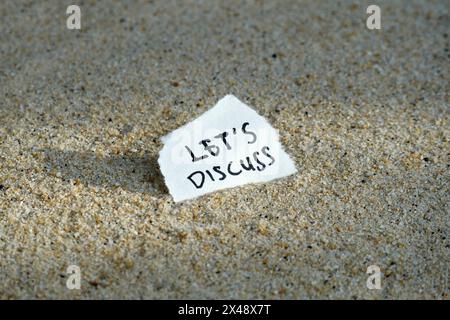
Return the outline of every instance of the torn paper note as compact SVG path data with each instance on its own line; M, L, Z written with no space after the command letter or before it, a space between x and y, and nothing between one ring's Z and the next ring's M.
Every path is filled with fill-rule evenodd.
M176 202L197 197L204 194L249 183L265 182L290 175L297 171L293 162L283 149L279 141L278 132L270 125L266 119L232 95L228 95L223 98L212 108L193 121L179 128L162 138L164 145L160 153L158 161L168 189Z

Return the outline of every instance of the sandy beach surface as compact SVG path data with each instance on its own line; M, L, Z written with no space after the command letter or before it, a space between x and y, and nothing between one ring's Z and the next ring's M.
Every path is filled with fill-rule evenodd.
M382 11L382 30L367 30L366 23L368 1L110 1L75 1L81 8L81 30L66 29L66 4L60 1L2 1L0 10L0 299L168 298L207 299L311 299L318 298L379 299L415 298L448 299L449 232L449 32L449 1L376 1ZM297 166L298 174L274 182L238 187L175 204L165 186L156 160L162 145L159 138L202 114L227 94L233 94L266 117L280 133L281 142ZM66 286L68 265L78 265L81 271L81 290L69 290ZM366 288L368 266L377 265L382 271L380 291Z

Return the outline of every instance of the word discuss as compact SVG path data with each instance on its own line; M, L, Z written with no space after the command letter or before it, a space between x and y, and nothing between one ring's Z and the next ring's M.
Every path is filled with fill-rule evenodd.
M194 171L187 177L198 190L204 185L207 175L211 181L220 181L224 180L229 176L239 176L244 170L249 171L263 171L267 166L271 166L275 161L274 157L269 153L270 149L268 146L264 146L258 151L253 152L250 156L246 156L244 160L240 159L239 164L235 164L231 160L225 168L223 168L219 165L213 166L211 170L199 171ZM216 157L221 153L221 149L219 145L211 144L211 139L203 139L198 143L203 146L205 153L199 156L195 155L193 151L186 145L185 148L191 157L192 162L198 162L211 156ZM252 144L256 143L257 139L256 133L247 129L249 125L248 121L242 124L241 130L244 135L248 136L249 140L247 142L248 144ZM226 131L213 137L224 145L226 150L231 150L232 147L227 139L230 133ZM238 132L236 128L232 128L231 134L236 135ZM270 161L268 163L264 162L268 160Z

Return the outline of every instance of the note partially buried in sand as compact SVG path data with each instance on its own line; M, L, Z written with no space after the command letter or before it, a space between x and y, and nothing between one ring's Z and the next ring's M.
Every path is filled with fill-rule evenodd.
M161 139L164 145L160 152L158 161L167 186L175 202L186 200L208 193L222 189L235 187L243 184L265 182L293 174L297 171L294 163L282 148L277 130L272 127L265 118L232 95L228 95L223 98L212 108L193 121L175 130Z

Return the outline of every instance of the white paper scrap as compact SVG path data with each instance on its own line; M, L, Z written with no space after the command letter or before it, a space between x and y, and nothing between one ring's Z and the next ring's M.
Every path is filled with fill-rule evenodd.
M160 152L158 162L166 184L175 202L191 199L210 192L250 183L265 182L290 175L297 172L294 162L290 158L283 149L279 140L278 131L271 126L265 118L232 95L228 95L223 98L212 108L191 122L175 130L161 139L164 144L163 148Z

